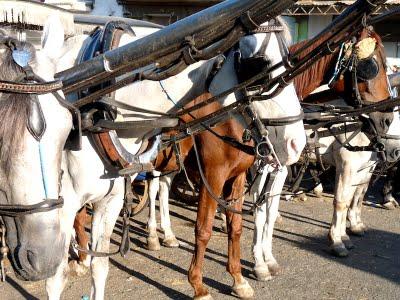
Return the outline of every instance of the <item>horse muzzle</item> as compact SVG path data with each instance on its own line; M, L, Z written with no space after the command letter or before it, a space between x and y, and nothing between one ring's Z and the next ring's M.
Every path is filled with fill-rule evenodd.
M65 250L65 235L61 233L58 226L51 228L45 228L42 230L30 230L26 229L21 231L20 223L17 221L15 226L7 226L7 237L6 239L9 250L8 256L10 260L16 275L19 279L27 281L36 281L45 279L54 276L63 258ZM31 227L35 228L37 224L35 224ZM5 222L9 224L11 222Z

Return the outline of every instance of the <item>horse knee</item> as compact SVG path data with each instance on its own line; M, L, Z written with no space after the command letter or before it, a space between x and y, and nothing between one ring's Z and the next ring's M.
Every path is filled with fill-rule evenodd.
M229 235L231 239L240 239L242 232L242 227L232 226L230 230L229 231Z
M345 211L348 207L346 203L342 202L334 202L334 207L336 211Z
M196 243L206 243L210 240L211 236L211 231L209 230L201 230L200 228L196 228Z

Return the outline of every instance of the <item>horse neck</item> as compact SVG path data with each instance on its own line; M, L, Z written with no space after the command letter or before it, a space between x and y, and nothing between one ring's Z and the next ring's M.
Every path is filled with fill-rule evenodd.
M294 79L295 88L298 95L301 100L305 98L309 95L316 89L322 85L326 83L327 78L326 76L332 68L336 58L338 54L336 52L329 55L324 56L303 72ZM299 43L295 44L290 47L290 52L296 51L302 47L308 41L304 41ZM315 43L304 55L308 54L317 47L320 43Z

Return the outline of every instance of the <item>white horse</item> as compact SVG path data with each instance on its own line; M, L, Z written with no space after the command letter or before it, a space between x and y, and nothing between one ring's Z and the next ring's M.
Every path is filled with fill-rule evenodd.
M328 237L332 253L338 256L348 256L348 250L354 247L346 231L346 219L350 222L349 232L358 235L363 235L366 227L361 219L361 212L362 202L368 187L378 157L375 152L361 151L356 152L350 151L342 146L353 133L339 134L336 138L332 136L320 138L316 141L311 136L312 132L307 132L308 138L321 146L319 150L323 164L336 166L336 173L334 197L334 209L332 223ZM256 276L259 280L267 280L279 272L280 268L272 254L272 235L275 221L278 215L279 198L278 191L284 182L286 176L281 172L282 178L278 177L267 193L273 196L262 207L258 208L255 217L255 224L253 246L253 254L256 262L254 271ZM381 135L381 141L385 147L385 154L389 162L397 161L400 155L400 123L398 110L389 111L372 113L365 117L369 118L375 128ZM376 77L367 82L367 89L361 93L364 100L373 101L380 101L387 98L391 95L391 88L384 69L385 61L384 53L380 53L378 62L379 66L379 71ZM367 134L360 132L349 142L353 146L368 146L371 142ZM256 198L262 190L264 175L259 183L254 185L254 189L258 188L258 193L252 195ZM349 105L342 99L327 104L342 106ZM265 261L269 268L270 274L263 268L259 271L260 262ZM379 44L376 49L383 49L383 45ZM311 81L317 79L311 75Z
M53 94L49 94L34 96L24 94L0 92L0 111L2 116L0 124L0 203L1 219L4 223L6 228L6 241L9 248L9 257L17 276L25 280L40 280L54 275L61 260L67 238L61 217L68 202L64 202L64 208L59 210L61 196L60 192L61 164L62 150L72 126L72 118L68 110L59 103ZM27 75L21 68L29 65L36 74L47 81L52 81L55 67L50 58L43 52L36 53L32 45L24 43L6 35L1 30L0 35L0 80L5 81L22 83ZM7 213L21 210L27 210L29 214L13 217ZM59 205L51 209L57 202ZM48 44L45 49L52 46Z

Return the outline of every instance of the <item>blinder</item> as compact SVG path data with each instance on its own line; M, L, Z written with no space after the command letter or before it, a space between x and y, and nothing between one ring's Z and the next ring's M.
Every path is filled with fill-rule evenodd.
M239 82L243 82L251 78L256 74L260 73L270 66L270 61L263 55L258 55L253 57L247 58L241 58L239 54L236 54L235 60L237 76L238 76ZM264 83L265 79L263 79L258 81L253 84L255 86L260 85Z
M369 57L364 59L358 60L356 66L356 70L357 78L362 81L368 81L373 79L379 74L380 68L378 63L374 56Z
M40 104L36 95L31 95L30 98L30 109L29 116L27 122L27 128L28 130L34 138L38 141L40 141L46 129L46 123L42 109Z

